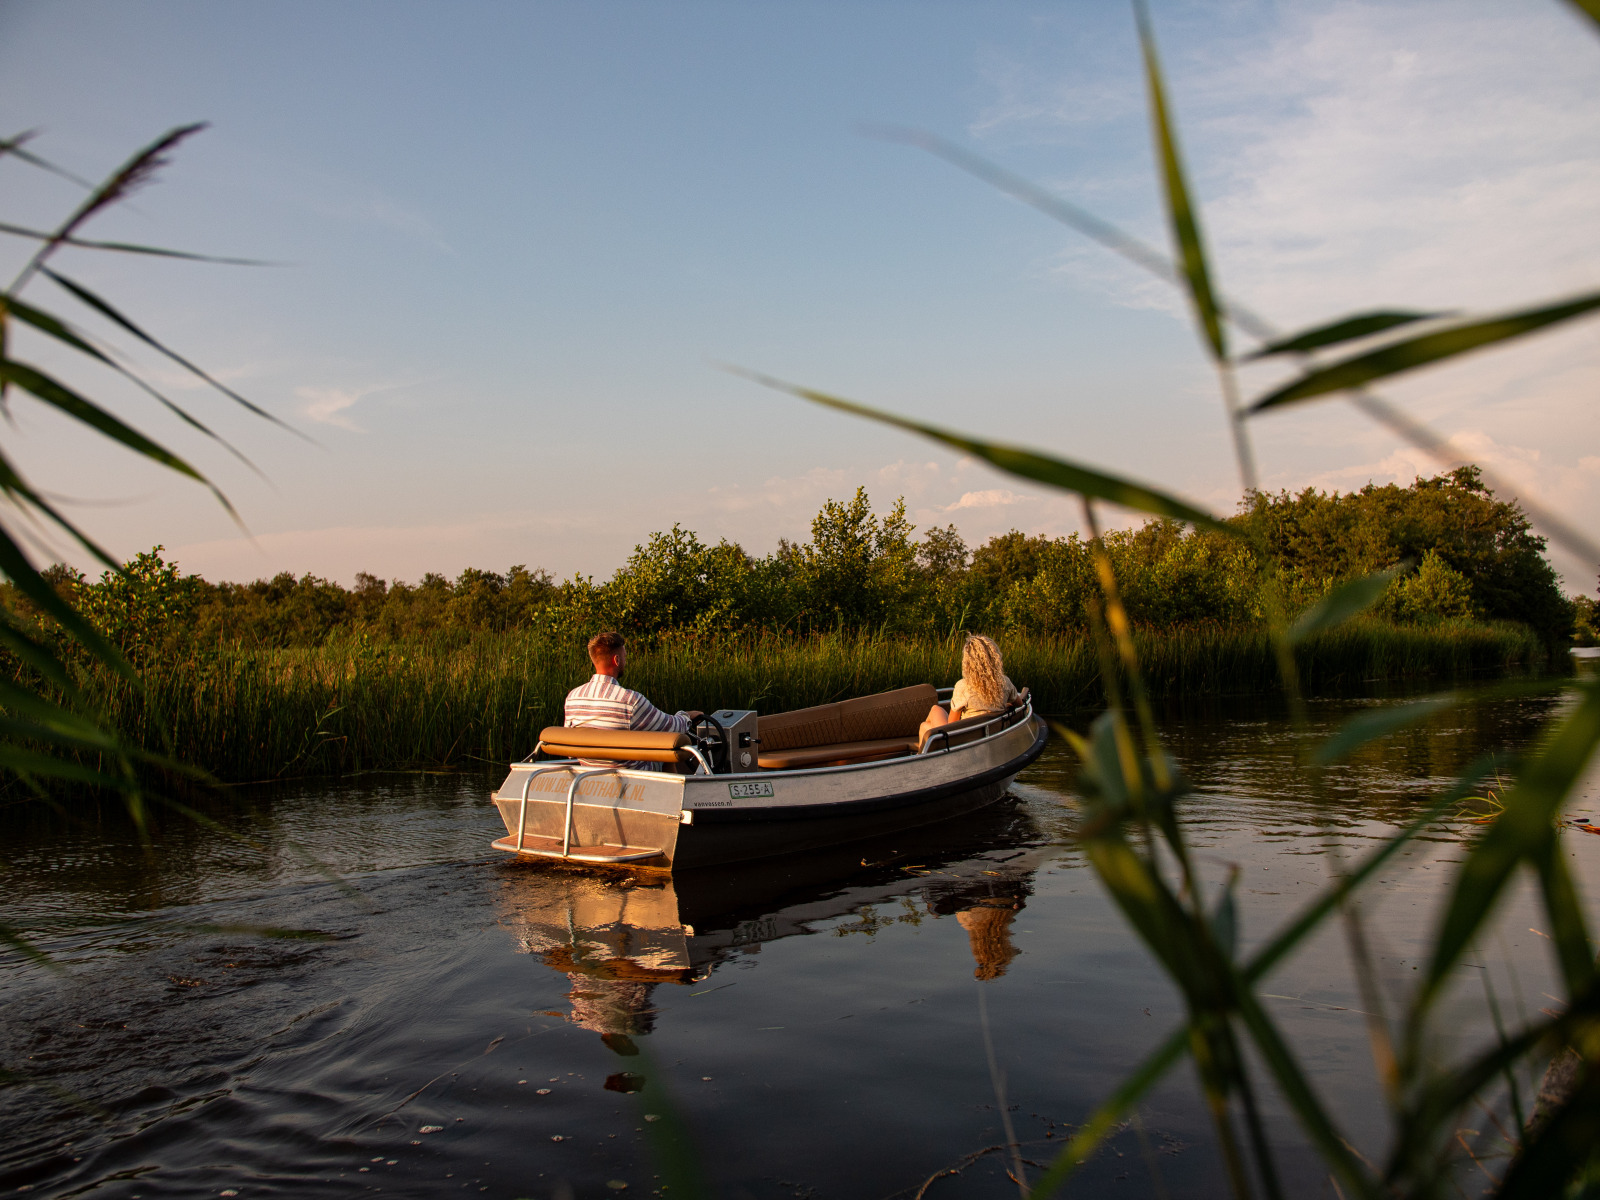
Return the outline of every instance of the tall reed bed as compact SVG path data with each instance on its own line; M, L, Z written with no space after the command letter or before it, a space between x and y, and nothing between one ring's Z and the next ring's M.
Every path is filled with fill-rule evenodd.
M91 680L112 720L134 742L155 749L169 730L174 757L232 781L371 769L462 766L475 760L499 762L528 753L544 725L561 723L564 694L589 675L581 646L525 634L491 634L468 639L444 636L392 643L353 640L313 649L225 651L200 661L153 662L144 669L145 697L119 677L97 671ZM666 709L745 708L773 712L924 682L947 686L960 675L960 644L948 639L829 635L802 639L670 640L642 650L630 663L627 682ZM1538 639L1522 626L1456 622L1410 627L1365 619L1328 631L1301 647L1302 670L1314 686L1332 690L1374 679L1462 675L1538 663L1542 652ZM1265 630L1197 626L1135 634L1153 691L1167 695L1265 690L1278 678L1271 643ZM1104 703L1098 660L1088 638L1012 638L1004 641L1008 671L1046 711L1066 713Z

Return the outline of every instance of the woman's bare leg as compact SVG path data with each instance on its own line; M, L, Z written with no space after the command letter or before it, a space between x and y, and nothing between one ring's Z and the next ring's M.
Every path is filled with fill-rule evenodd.
M918 743L920 747L931 730L947 723L950 719L949 715L941 705L936 704L930 709L927 717L919 728Z

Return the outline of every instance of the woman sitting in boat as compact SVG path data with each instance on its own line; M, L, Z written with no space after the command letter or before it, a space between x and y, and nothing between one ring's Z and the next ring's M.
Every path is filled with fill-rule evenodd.
M945 724L973 717L998 715L1021 701L1019 691L1004 673L1002 656L996 643L985 635L969 635L963 647L962 660L962 677L954 686L948 709L936 704L931 708L918 733L919 744L925 743L929 732Z

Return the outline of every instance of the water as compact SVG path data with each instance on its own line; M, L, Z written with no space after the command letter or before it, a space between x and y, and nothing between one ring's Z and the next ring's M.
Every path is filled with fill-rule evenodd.
M1009 1196L1002 1103L1031 1163L1040 1163L1181 1017L1175 993L1108 903L1070 838L1076 816L1071 760L1055 742L1004 803L977 817L839 853L655 883L507 863L486 848L498 824L484 800L494 778L401 775L243 791L220 817L233 837L168 818L148 851L112 809L72 822L26 807L0 813L7 865L6 920L31 932L64 969L49 972L12 954L0 961L0 1063L16 1081L0 1091L0 1189L57 1197L444 1195L553 1198L654 1194L663 1168L651 1141L677 1114L718 1196L912 1198ZM1197 788L1186 817L1209 878L1239 870L1245 944L1257 944L1327 881L1330 852L1352 859L1375 846L1464 764L1488 748L1523 745L1556 700L1530 697L1440 717L1333 771L1326 822L1291 768L1295 737L1273 707L1242 704L1167 715L1164 733ZM1263 984L1267 1004L1355 1145L1380 1153L1385 1132L1357 992L1338 933L1327 931ZM1188 1067L1177 1070L1081 1172L1069 1195L1220 1197L1227 1187ZM1484 977L1510 1012L1533 1014L1555 993L1538 904L1522 889L1462 977L1439 1051L1461 1053L1485 1036ZM1398 993L1413 980L1445 873L1477 826L1447 820L1387 869L1364 903L1384 987ZM1268 1094L1268 1124L1292 1195L1333 1195L1281 1106ZM1600 891L1600 839L1572 829L1563 840L1590 903ZM1314 723L1324 732L1365 701L1316 703ZM1600 816L1592 783L1569 815ZM263 932L315 931L318 940Z

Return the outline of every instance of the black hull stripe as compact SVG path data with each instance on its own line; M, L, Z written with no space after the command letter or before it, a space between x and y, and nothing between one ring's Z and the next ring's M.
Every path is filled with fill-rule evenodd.
M1042 753L1049 736L1048 725L1039 720L1035 740L1024 753L1006 763L976 775L922 789L887 796L819 804L739 809L697 808L693 810L693 824L680 831L680 840L693 837L692 830L701 825L777 821L801 821L828 817L853 815L930 803L967 792L1015 775L1034 761Z

